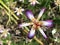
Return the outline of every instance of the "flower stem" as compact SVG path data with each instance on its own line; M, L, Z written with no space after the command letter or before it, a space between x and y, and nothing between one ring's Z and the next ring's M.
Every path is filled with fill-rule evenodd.
M17 25L17 22L6 10L6 14L10 17L10 19L16 23ZM9 20L8 19L8 21L9 21ZM8 22L7 23L8 25Z
M11 14L18 20L20 19L7 7L2 0L0 0L0 2Z
M9 17L7 24L8 25L11 20L15 22L17 25L17 21L5 10L6 13ZM1 6L0 7L1 9L5 9Z

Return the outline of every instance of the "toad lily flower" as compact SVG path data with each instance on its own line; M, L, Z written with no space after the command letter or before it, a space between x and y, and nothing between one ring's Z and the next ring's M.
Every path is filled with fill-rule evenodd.
M28 34L28 38L30 39L34 37L35 33L35 30L38 29L44 37L45 38L47 38L47 35L46 35L41 27L41 26L45 26L50 27L52 26L52 20L43 21L39 21L39 20L43 14L45 10L45 8L41 9L41 10L39 14L37 19L35 19L35 16L34 18L33 13L29 10L26 11L26 16L33 22L27 23L23 23L19 25L20 28L23 27L31 25L33 25L31 29Z

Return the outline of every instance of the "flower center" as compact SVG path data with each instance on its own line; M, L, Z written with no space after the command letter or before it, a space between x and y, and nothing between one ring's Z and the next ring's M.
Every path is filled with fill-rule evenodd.
M20 12L21 14L21 9L20 9L16 12Z
M41 26L42 22L36 21L34 21L35 28L38 28L36 27Z

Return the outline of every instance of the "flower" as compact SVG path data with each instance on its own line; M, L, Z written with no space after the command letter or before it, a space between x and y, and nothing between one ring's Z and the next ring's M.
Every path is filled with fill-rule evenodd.
M29 39L33 38L35 34L35 30L38 29L44 37L45 38L47 38L47 35L46 35L41 27L41 26L45 26L50 27L52 26L52 20L43 21L39 21L39 20L43 14L45 10L45 8L42 8L39 14L37 19L34 18L36 17L34 17L32 12L30 10L26 10L26 14L27 18L28 18L33 22L29 23L25 23L19 24L20 29L22 27L23 27L31 25L33 25L30 31L29 30L28 37Z
M18 8L16 7L14 12L16 13L17 11L17 15L21 14L22 15L24 14L22 13L24 10L22 7Z
M16 30L16 35L20 34L20 31L18 30Z
M0 36L3 37L7 37L7 34L11 34L9 32L10 29L5 28L7 29L5 29L3 25L0 25Z
M40 3L36 0L29 0L29 1L31 5L39 4Z
M12 40L11 42L11 40L6 40L6 43L9 45L11 45Z
M20 1L24 3L24 0L18 0Z
M4 30L0 30L1 36L2 37L8 37L6 36L11 33L7 32L11 29L2 29Z
M60 6L60 0L54 0L54 1L57 6Z
M57 31L58 30L54 29L52 31L52 35L54 35Z

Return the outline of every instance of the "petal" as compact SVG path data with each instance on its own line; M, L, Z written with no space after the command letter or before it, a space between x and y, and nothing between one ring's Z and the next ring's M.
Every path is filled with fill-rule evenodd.
M34 6L35 6L36 2L31 2L30 4Z
M43 14L45 10L45 8L42 8L38 16L37 20L39 20Z
M33 19L35 19L32 12L30 10L26 10L26 15L29 19L33 21Z
M7 37L7 34L5 34L4 37Z
M28 38L31 39L34 37L35 33L35 29L32 28L28 34Z
M42 21L42 25L45 26L52 27L53 21L52 20L48 20L46 21Z
M18 11L17 13L18 17L20 13Z
M21 28L27 26L34 24L32 23L21 23L23 24L19 24L19 28Z
M53 29L52 31L52 35L54 35L57 31L57 29Z
M46 38L47 38L46 34L44 32L41 28L38 28L41 33L45 39Z
M24 0L18 0L20 1L24 3Z
M22 11L24 11L24 8L20 7L18 8Z
M23 7L21 10L24 11Z
M0 33L3 33L5 31L1 30L0 29Z
M20 9L16 7L15 10L19 10Z
M37 4L40 4L38 3L40 2L36 1Z
M21 1L23 0L18 0Z

